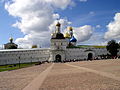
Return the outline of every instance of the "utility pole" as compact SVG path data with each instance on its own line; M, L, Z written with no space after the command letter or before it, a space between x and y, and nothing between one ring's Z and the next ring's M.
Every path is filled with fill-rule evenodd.
M20 67L20 55L19 57L19 69Z

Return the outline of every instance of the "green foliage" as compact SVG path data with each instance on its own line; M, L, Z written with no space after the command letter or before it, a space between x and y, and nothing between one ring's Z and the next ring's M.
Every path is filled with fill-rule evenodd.
M69 48L86 48L90 47L97 48L106 48L106 46L102 46L92 45L82 45L74 46L70 45L66 47Z
M94 46L92 47L99 48L106 48L106 46Z
M76 47L82 48L86 48L90 47L97 48L106 48L106 46L102 46L92 45L79 45Z
M118 51L119 53L118 48L120 47L118 43L114 40L110 40L112 41L109 41L106 47L107 51L109 51L109 53L113 56L117 56Z

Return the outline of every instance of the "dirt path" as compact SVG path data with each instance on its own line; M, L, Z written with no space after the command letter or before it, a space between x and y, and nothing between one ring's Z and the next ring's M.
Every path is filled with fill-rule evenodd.
M44 64L36 66L29 67L25 68L17 69L19 70L8 71L0 72L0 90L21 90L25 87L33 80L35 79L33 78L36 78L39 74L40 76L40 72L41 74L45 69L46 71L46 67L47 68L52 64L50 63L48 64Z
M54 65L54 63L50 66L39 75L38 76L38 77L33 80L30 84L26 86L23 90L39 90L40 87L47 76L50 71ZM41 79L41 77L42 77L42 78Z

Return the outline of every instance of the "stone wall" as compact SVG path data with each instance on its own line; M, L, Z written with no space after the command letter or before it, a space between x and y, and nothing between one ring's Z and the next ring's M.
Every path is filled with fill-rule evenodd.
M22 63L33 62L45 61L49 59L50 57L49 49L18 49L14 50L0 50L0 65L11 64L20 63L18 62Z

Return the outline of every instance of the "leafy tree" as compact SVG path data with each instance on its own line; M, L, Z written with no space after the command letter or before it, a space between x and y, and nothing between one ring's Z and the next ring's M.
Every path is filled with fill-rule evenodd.
M109 41L106 47L107 51L109 51L109 53L112 54L110 55L114 57L117 56L118 51L119 52L118 48L120 47L119 44L114 40L110 40L112 41Z

